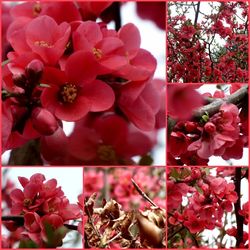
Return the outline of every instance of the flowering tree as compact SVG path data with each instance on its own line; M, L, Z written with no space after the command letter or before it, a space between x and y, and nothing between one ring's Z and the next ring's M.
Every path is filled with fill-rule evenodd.
M225 248L248 248L248 219L249 211L248 194L244 189L248 188L248 168L234 167L200 168L202 167L177 167L168 169L167 192L168 201L167 205L168 221L168 248L190 248L194 247ZM243 186L242 181L246 181ZM209 233L205 232L210 229ZM245 195L242 197L243 191Z
M41 165L45 164L74 165L90 164L95 165L110 165L153 164L150 154L157 141L156 137L159 129L165 126L164 110L165 106L165 84L163 80L154 79L154 73L157 66L157 61L149 51L141 48L141 39L139 30L132 22L121 26L119 3L108 2L70 2L26 2L12 6L4 5L3 29L4 33L3 46L3 65L2 116L3 120L2 137L2 152L12 149L9 165ZM66 135L63 126L63 122L74 122L74 130L70 135ZM109 28L107 22L114 20L116 24L116 30ZM108 15L110 9L115 11L116 15ZM104 22L96 22L97 17L101 17ZM140 156L138 161L134 160L133 156Z
M115 248L162 248L166 246L165 239L165 226L166 214L165 209L166 205L165 196L165 168L148 168L145 167L135 170L131 168L127 169L121 168L107 169L105 168L98 171L98 169L87 169L84 174L85 218L84 230L85 236L85 248L100 248L104 247Z
M168 6L168 21L167 25L168 33L167 40L168 51L167 64L168 82L182 82L186 83L191 82L197 83L202 82L222 83L239 82L243 83L248 81L248 3L245 1L240 2L236 1L228 2L198 2L170 2Z
M82 227L83 205L83 194L78 195L78 204L71 204L65 195L61 187L57 185L57 180L55 179L46 180L44 174L36 173L29 178L23 177L17 177L23 189L17 189L13 183L9 180L7 180L5 185L2 189L2 221L8 232L8 234L2 236L2 248L55 248L63 245L63 240L68 233L73 230L81 234L83 233Z
M188 85L177 84L168 86L167 102L168 104L168 165L209 165L209 159L213 156L218 156L230 163L230 159L241 159L243 156L243 151L244 147L248 147L248 85L240 84L233 84L229 86L220 87L213 93L207 92L202 94L198 91L202 84ZM209 91L213 85L205 85Z

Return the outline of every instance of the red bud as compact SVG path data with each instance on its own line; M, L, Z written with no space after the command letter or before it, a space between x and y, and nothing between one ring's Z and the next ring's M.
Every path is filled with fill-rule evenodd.
M43 135L51 135L57 130L59 126L57 121L53 114L49 111L47 109L43 109L43 108L38 107L34 109L32 113L32 122L33 126L37 131Z

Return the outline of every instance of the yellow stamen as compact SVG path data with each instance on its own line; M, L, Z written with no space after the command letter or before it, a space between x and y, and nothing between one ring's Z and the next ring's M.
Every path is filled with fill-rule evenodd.
M73 84L67 84L63 86L60 92L60 96L63 102L68 103L73 103L75 100L77 96L77 87Z

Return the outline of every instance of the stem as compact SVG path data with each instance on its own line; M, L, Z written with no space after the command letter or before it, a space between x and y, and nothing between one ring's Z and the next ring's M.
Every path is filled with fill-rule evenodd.
M143 192L133 179L131 179L132 183L133 184L135 188L142 197L155 207L158 208L160 208L146 195L147 194Z
M121 27L121 15L120 8L120 4L119 2L114 2L113 4L114 10L113 14L114 13L115 29L117 32Z
M2 216L1 219L3 221L12 221L17 222L15 223L19 226L23 226L24 224L24 216L20 216L19 215L15 216ZM74 230L77 231L78 226L76 225L64 224L64 226L70 230Z
M241 208L241 168L239 167L237 167L235 171L235 180L234 182L235 186L235 190L238 196L238 199L234 205L235 207L235 212L237 227L236 244L236 248L238 248L243 241L243 226L244 220L243 216L240 215L239 212Z

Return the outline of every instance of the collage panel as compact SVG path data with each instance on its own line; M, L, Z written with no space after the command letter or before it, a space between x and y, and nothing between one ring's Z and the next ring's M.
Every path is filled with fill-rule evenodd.
M219 249L228 249L232 248L241 249L248 248L249 236L249 224L248 220L249 210L249 169L246 167L168 167L167 174L167 234L168 248L175 249L190 249L194 248Z
M166 219L166 176L165 167L117 167L112 168L102 167L95 168L93 167L85 168L84 173L84 211L86 217L84 227L85 240L84 245L85 248L139 248L166 248L166 231L165 227Z
M104 2L78 1L28 1L18 2L1 1L3 9L3 57L3 86L2 119L4 125L2 129L2 164L14 166L19 165L66 165L165 165L165 94L166 66L165 55L166 51L165 20L166 6L165 2L152 3L131 1L126 3L108 1ZM152 14L152 10L157 11L158 15Z
M168 131L167 164L171 166L228 166L232 165L237 166L248 166L249 155L248 140L248 84L173 84L167 86L167 99Z
M167 24L167 82L173 83L247 83L249 79L248 58L248 15L249 1L168 1Z
M56 248L60 247L74 249L83 249L83 243L83 168L77 167L66 168L62 167L39 168L25 167L2 167L2 184L1 199L2 203L1 220L1 249L28 248Z

